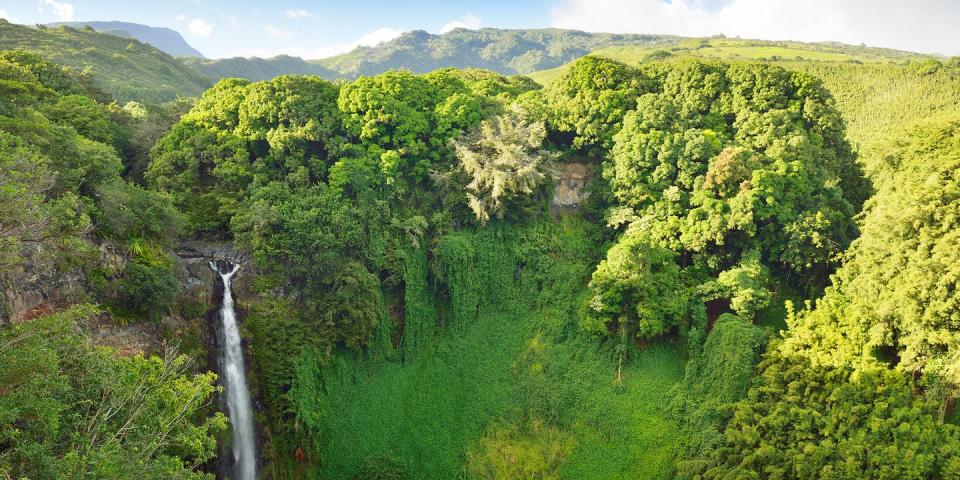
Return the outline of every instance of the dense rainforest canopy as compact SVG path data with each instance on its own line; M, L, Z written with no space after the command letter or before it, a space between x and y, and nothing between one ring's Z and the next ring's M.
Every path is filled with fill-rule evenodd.
M954 407L960 385L957 350L960 123L955 113L933 117L861 152L848 140L851 104L825 87L838 74L759 63L653 55L634 66L601 57L583 56L547 86L483 70L442 68L422 75L400 70L335 83L316 76L284 75L260 82L224 77L194 100L119 105L95 78L23 52L3 51L0 58L0 277L7 284L32 275L76 275L75 307L0 328L0 393L0 473L15 478L211 478L226 419L215 411L216 377L201 366L203 347L157 357L125 356L91 341L99 323L164 326L172 316L201 324L205 306L183 295L172 250L180 238L229 243L252 260L238 303L258 412L261 463L268 478L770 478L951 478L960 475L960 437ZM557 200L572 188L581 199L574 207ZM952 64L939 65L933 74L952 78Z

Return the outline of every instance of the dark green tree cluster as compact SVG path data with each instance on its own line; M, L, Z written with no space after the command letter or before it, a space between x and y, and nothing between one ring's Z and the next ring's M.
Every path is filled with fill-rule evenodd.
M623 330L628 337L644 338L660 335L674 326L686 326L691 316L682 297L727 302L734 311L749 318L769 303L769 290L782 281L815 292L824 284L839 255L858 233L852 219L870 190L844 136L844 125L830 95L815 78L770 65L713 63L696 60L667 63L650 62L637 69L602 58L587 57L579 61L540 95L547 101L541 113L564 142L589 155L599 155L615 203L607 218L612 225L626 225L622 241L632 246L610 249L608 260L599 266L591 285L594 295L588 309L589 325L606 326L611 334ZM625 293L626 284L644 279L649 294ZM691 292L674 294L672 307L656 306L664 296L656 291Z
M733 416L725 431L725 442L713 455L714 464L696 478L711 479L754 478L911 479L954 478L960 475L960 433L955 425L942 423L938 420L936 404L917 398L911 385L900 372L883 369L856 371L850 366L836 368L812 363L806 356L774 353L761 364L758 385L751 390L747 398L736 405Z
M960 152L960 125L955 116L926 121L886 146L877 193L867 204L862 219L862 234L845 254L845 261L822 298L787 317L790 329L761 365L759 377L747 398L737 404L722 445L700 465L703 478L956 478L960 461L957 428L952 420L957 388L956 306L957 258Z

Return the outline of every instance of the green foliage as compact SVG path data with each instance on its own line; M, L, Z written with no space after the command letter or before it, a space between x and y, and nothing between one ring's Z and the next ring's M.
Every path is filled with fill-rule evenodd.
M688 61L666 69L661 79L663 92L641 95L637 109L626 117L605 172L619 201L634 209L638 223L647 226L655 241L676 250L694 252L711 270L737 261L747 249L760 249L761 259L771 267L791 269L815 281L824 281L832 260L853 239L852 205L863 199L845 197L844 178L858 178L843 172L858 172L829 94L813 79L770 66L710 64Z
M256 191L245 209L232 219L237 245L253 254L255 260L266 269L263 273L278 277L307 291L320 292L319 286L328 284L328 276L337 270L344 257L357 253L362 241L361 232L362 227L355 209L341 199L339 194L323 185L294 189L276 182Z
M550 29L513 29L505 30L485 28L480 30L456 29L438 36L420 30L405 33L397 38L373 47L358 47L351 52L313 62L336 71L347 77L378 74L390 70L411 70L419 74L446 67L487 69L505 75L522 74L553 67L582 56L599 47L612 44L661 45L672 43L675 37L661 35L590 33L572 30Z
M158 105L152 104L143 104L136 102L127 102L119 115L126 116L127 130L123 147L123 152L125 170L123 175L129 180L144 184L144 173L150 162L150 151L161 137L193 106L193 100L180 98L174 101Z
M547 117L550 128L573 135L572 146L577 149L586 149L590 147L611 148L613 136L620 128L625 115L636 106L637 97L650 89L649 83L640 72L618 62L587 56L575 62L563 77L544 91L544 98L549 105Z
M115 144L117 135L116 128L112 123L105 108L90 97L74 94L59 97L55 103L43 106L42 112L45 116L60 124L73 127L78 133L89 139L106 144Z
M766 308L770 303L772 294L769 289L770 281L768 269L760 263L758 253L747 253L738 265L720 273L715 281L708 282L700 286L700 296L705 302L720 299L729 299L731 309L738 315L746 319L753 319L756 313Z
M185 215L189 231L217 234L225 230L246 186L252 179L249 170L248 152L245 142L230 133L211 131L193 124L181 122L159 141L151 152L152 161L145 173L146 180L153 189L170 194L175 203ZM221 177L225 180L222 186L216 181Z
M209 86L209 80L170 56L145 43L119 36L65 27L37 29L2 21L0 25L0 50L22 50L34 52L55 63L71 67L93 78L87 83L105 91L120 102L130 101L161 102L173 100L179 95L188 96L196 95Z
M449 304L449 317L444 320L455 326L462 326L473 321L484 307L513 303L515 291L512 287L515 282L516 260L510 251L503 248L503 235L512 233L506 228L457 232L440 238L434 251L435 263L433 267L436 278L442 289L440 293Z
M715 448L723 443L723 428L731 417L730 405L744 398L751 384L754 368L758 361L767 339L761 329L742 319L729 314L723 314L715 322L705 341L701 346L702 335L698 329L690 333L690 350L683 380L673 387L672 407L675 415L683 422L684 438L681 454L678 459L678 476L687 477L705 464Z
M826 478L849 479L870 478L895 479L950 478L960 474L960 455L957 427L937 422L935 406L915 397L903 374L886 369L870 370L855 374L850 367L836 368L813 364L805 357L771 355L761 364L760 384L751 390L747 399L738 403L725 435L725 443L713 458L715 465L706 470L702 478Z
M259 158L254 163L255 172L261 184L271 180L284 180L292 185L305 186L320 179L326 171L326 167L338 151L338 135L341 124L340 113L336 106L338 87L317 77L281 76L267 82L257 82L247 86L237 112L238 120L234 133L251 141L251 149ZM197 105L202 108L205 102Z
M939 384L955 392L958 346L953 339L958 308L955 291L960 275L957 270L960 201L960 122L955 117L929 122L910 130L900 139L889 145L884 169L887 179L881 183L876 197L869 202L862 220L863 234L847 252L847 261L834 278L834 284L813 309L805 309L792 318L792 328L795 332L784 344L788 351L805 353L819 363L838 365L886 362L908 372L923 372L931 384Z
M437 312L432 291L428 283L429 267L426 248L408 249L403 252L404 268L403 280L404 284L404 298L403 302L404 318L401 343L404 359L412 358L430 342L434 335L437 323Z
M166 358L119 357L111 350L91 346L79 327L97 313L91 306L80 306L63 312L0 331L0 359L5 367L0 376L0 440L4 446L4 454L0 456L0 471L17 478L40 478L167 479L171 478L206 479L214 477L199 470L202 465L214 457L216 450L215 434L226 428L226 419L220 414L203 419L202 413L211 400L215 387L213 373L188 375L189 366L184 358L169 353Z
M130 243L141 240L161 245L165 245L180 234L184 227L184 221L180 212L174 207L170 198L162 193L151 191L134 184L116 178L101 186L96 193L99 201L98 211L94 212L93 221L95 231L100 237L123 243Z
M353 477L356 480L406 480L414 477L409 472L408 467L392 457L385 455L382 455L364 460L359 473Z
M673 253L663 248L655 246L642 234L629 233L608 251L606 259L600 262L593 274L589 285L592 295L580 327L589 332L600 334L608 333L620 338L623 344L629 344L635 340L659 336L678 326L686 326L688 305L690 297L689 288L685 285Z
M470 478L492 480L524 478L550 480L559 479L559 469L573 448L572 440L569 435L538 420L531 420L528 425L496 427L485 434L476 448L469 450L466 469Z
M465 129L478 123L485 116L488 100L470 91L466 83L448 71L440 71L424 76L417 76L408 72L394 71L371 77L363 77L342 87L337 104L344 115L344 125L350 137L357 139L365 150L363 154L379 161L380 169L388 184L397 184L400 188L406 180L420 181L424 179L434 163L440 162L449 140Z
M542 123L528 123L521 112L515 110L483 121L478 130L458 140L454 144L460 167L470 181L466 186L469 207L481 223L486 223L493 217L501 220L509 209L517 208L514 204L529 203L538 191L542 196L542 190L549 177L551 162L556 155L541 148L547 132Z
M653 343L623 366L621 383L615 382L616 364L588 338L577 337L576 314L596 253L589 239L592 226L577 217L563 217L555 222L545 219L531 225L496 225L475 231L461 231L443 238L435 251L435 262L442 263L441 252L458 249L470 263L460 266L479 275L445 281L477 289L469 298L480 298L480 309L462 325L445 325L425 347L402 363L335 353L327 363L321 358L301 367L309 381L305 392L323 391L325 395L304 399L314 406L298 413L303 420L310 411L316 412L319 465L317 475L330 478L352 478L367 473L370 459L392 458L415 478L451 478L469 473L470 452L488 452L492 461L508 469L507 458L481 446L486 442L529 453L535 464L541 453L554 451L559 439L565 455L551 457L549 472L561 478L669 478L675 446L680 437L667 411L669 387L682 376L680 351L670 344ZM442 281L437 301L444 317L452 310ZM544 426L531 435L530 418L541 418Z
M127 263L118 287L120 291L123 306L150 319L155 321L172 306L175 297L178 291L178 286L172 272L172 262L168 260L159 262L146 260L139 257Z
M311 326L302 321L297 312L289 302L278 299L258 301L251 305L245 319L245 325L250 334L253 367L257 373L256 378L260 379L265 400L273 413L287 411L284 395L294 379L294 363L303 349L316 342L316 336ZM297 338L301 341L289 342L289 338Z
M0 56L0 82L12 92L0 102L0 192L3 202L0 223L3 239L0 243L0 276L13 275L29 262L37 272L90 266L98 260L94 245L97 241L132 242L139 239L165 245L178 230L179 217L166 198L130 185L121 178L122 162L115 147L89 137L121 144L115 134L123 131L123 126L115 121L108 108L87 95L92 91L82 78L32 55L19 52L6 52Z

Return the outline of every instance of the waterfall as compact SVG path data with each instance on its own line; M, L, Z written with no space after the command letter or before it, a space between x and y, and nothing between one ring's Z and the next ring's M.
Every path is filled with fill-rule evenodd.
M227 395L227 404L232 433L232 446L234 475L232 480L254 480L256 465L251 399L245 377L244 360L231 291L231 279L240 266L234 264L229 272L225 273L213 262L209 266L220 275L224 285L223 299L220 315L222 322L223 340L220 354L221 376Z

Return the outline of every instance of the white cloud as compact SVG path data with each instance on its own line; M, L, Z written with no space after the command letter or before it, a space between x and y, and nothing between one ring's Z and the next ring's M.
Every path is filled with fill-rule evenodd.
M351 48L358 46L375 46L379 44L399 37L404 32L390 28L382 27L365 34L352 44Z
M14 18L12 18L7 10L1 9L0 10L0 18L2 18L12 23L17 23Z
M188 31L193 35L203 37L209 37L212 33L215 25L199 18L194 18L189 21L188 26Z
M391 28L383 27L372 31L352 42L339 44L318 46L314 47L295 46L273 49L261 48L245 49L233 55L247 57L254 56L266 58L282 54L301 57L307 59L315 59L324 58L347 52L359 46L374 46L399 36L404 32Z
M960 2L945 0L914 0L909 2L898 0L728 0L709 9L701 0L558 0L550 9L550 27L622 33L654 33L690 36L706 36L722 33L728 36L738 35L747 38L810 41L835 41L903 49L931 53L960 54Z
M297 9L293 10L286 10L284 13L286 17L295 19L306 18L310 17L314 14L306 10L302 9Z
M238 17L231 15L227 15L229 16L225 16L228 26L233 30L240 30L241 26L240 21Z
M187 17L183 14L179 14L173 19L178 22L183 22L186 18Z
M264 26L264 29L268 34L271 38L292 39L295 35L291 32L281 29L269 24Z
M54 0L38 0L37 5L38 10L40 13L52 15L61 21L70 21L74 20L74 7L71 3L65 2L61 2Z
M454 20L443 25L439 32L442 34L453 30L457 28L462 28L474 30L480 28L482 24L482 19L479 17L470 13L466 13L460 20Z

